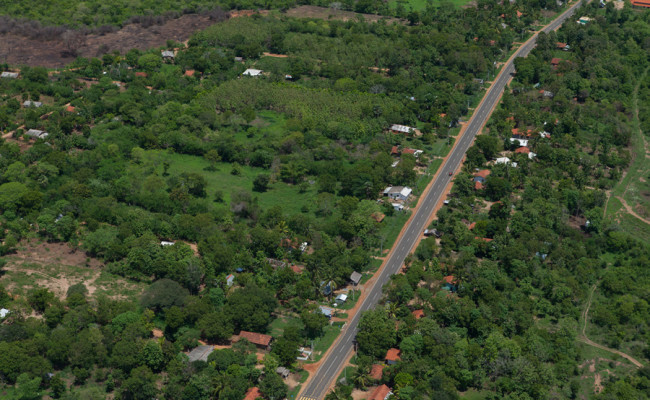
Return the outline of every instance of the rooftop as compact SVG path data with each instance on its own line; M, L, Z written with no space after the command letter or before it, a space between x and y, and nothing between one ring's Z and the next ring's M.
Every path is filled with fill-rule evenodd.
M372 379L376 380L380 380L382 378L384 366L381 364L373 364L369 375Z
M243 338L254 344L262 346L268 346L272 340L272 336L263 334L245 331L240 331L239 338L241 339Z
M244 400L255 400L263 397L258 387L253 387L249 389L248 390L245 395Z
M385 360L390 361L397 361L401 360L400 356L401 352L400 350L395 348L392 348L387 351L385 358Z
M369 400L385 400L391 393L391 389L387 386L384 384L375 389L372 393L368 399Z

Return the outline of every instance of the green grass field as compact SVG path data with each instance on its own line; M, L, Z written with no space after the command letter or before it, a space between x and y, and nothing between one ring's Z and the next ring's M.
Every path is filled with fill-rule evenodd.
M633 160L629 167L625 176L612 190L605 212L605 216L617 222L622 229L645 242L650 244L650 225L638 218L628 213L623 204L617 197L621 198L640 216L647 219L650 214L650 165L647 161L646 154L646 143L649 139L645 133L640 130L639 119L635 112L631 128L632 132L630 150L633 156ZM638 109L638 85L633 94L633 102L635 109ZM647 70L639 80L647 79Z
M315 353L314 358L314 362L318 362L336 339L341 330L341 323L334 323L331 325L329 325L324 328L324 333L321 337L314 340L314 349Z

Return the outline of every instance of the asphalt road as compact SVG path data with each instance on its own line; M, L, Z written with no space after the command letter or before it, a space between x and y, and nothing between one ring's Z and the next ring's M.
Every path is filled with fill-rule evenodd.
M504 65L503 69L470 119L463 135L455 146L450 155L440 168L439 173L430 189L419 202L419 207L400 240L396 242L384 267L381 271L373 286L369 289L358 311L354 316L317 371L300 395L299 400L320 400L324 398L333 380L337 378L337 374L346 360L353 347L353 342L356 335L359 320L362 313L374 307L381 298L383 286L388 282L391 275L396 273L400 270L407 255L411 253L417 240L422 233L429 218L434 208L444 194L444 190L453 177L448 175L449 171L457 171L465 154L473 140L489 117L500 96L515 70L513 62L511 61ZM558 28L565 20L573 14L579 3L577 3L542 30L547 33ZM517 50L516 57L526 57L535 45L535 40L531 40Z

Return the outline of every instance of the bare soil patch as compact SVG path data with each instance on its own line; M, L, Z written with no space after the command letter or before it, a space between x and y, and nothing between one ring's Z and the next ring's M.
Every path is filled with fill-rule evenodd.
M183 42L189 38L195 31L203 29L217 22L206 16L194 14L188 14L176 19L168 20L164 24L151 26L146 28L139 24L128 24L118 31L102 35L94 34L86 36L85 44L78 49L79 55L85 57L96 57L108 52L117 51L124 53L133 48L144 50L165 45L167 40ZM19 65L42 66L50 68L62 67L74 60L74 58L66 55L66 49L61 39L46 41L33 39L12 33L0 34L0 40L3 44L0 48L0 62L5 62L12 65Z
M49 264L57 264L73 266L87 266L97 268L103 265L102 261L88 257L84 251L73 248L66 243L57 243L39 242L35 240L27 240L20 243L18 247L18 251L14 254L7 256L10 261L20 261L28 263Z

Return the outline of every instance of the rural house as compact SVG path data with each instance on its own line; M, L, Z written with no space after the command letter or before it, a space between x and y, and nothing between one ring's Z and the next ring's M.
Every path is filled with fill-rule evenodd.
M362 277L362 274L358 272L355 271L351 274L350 279L350 280L354 286L357 286L359 283Z
M282 378L286 378L289 376L290 372L290 370L285 367L279 366L281 367L276 368L276 373L282 377Z
M249 68L250 69L246 69L242 74L244 76L250 76L255 77L259 76L263 74L263 71L261 70Z
M234 280L235 276L233 274L229 274L226 278L226 283L228 287L232 286L234 284Z
M413 310L411 314L413 315L416 320L418 320L424 317L425 316L424 311L423 309L419 309L417 310Z
M384 190L383 195L388 197L393 200L399 200L404 201L408 199L413 190L407 187L399 186L392 187L394 186L389 186Z
M13 72L5 71L0 74L0 78L9 79L17 79L19 74L17 72Z
M490 175L491 171L486 169L478 171L474 175L474 182L482 183L483 184L485 183L488 176Z
M414 128L407 126L396 124L392 124L389 130L393 133L396 134L410 134L414 132Z
M250 343L254 344L259 348L263 350L270 350L270 344L272 340L272 336L263 334L245 331L240 331L239 335L239 339L247 339Z
M381 384L383 385L377 387L368 398L368 400L386 400L392 396L393 394L390 388L384 384Z
M319 306L319 308L320 312L328 318L330 318L332 317L334 313L333 309L325 306Z
M195 348L188 354L189 360L190 362L201 361L207 362L209 356L214 350L213 346L206 345L202 345Z
M23 104L23 106L27 108L30 107L39 108L43 105L42 102L36 101L26 100Z
M387 351L385 358L386 363L389 365L393 365L397 363L397 362L401 360L400 355L401 355L401 351L400 350L395 348L392 348Z
M48 132L40 131L42 130L33 129L29 129L25 134L30 137L34 138L35 139L44 139L48 137Z
M175 55L173 51L167 50L165 50L161 52L161 55L164 60L168 60L173 61L175 57Z

